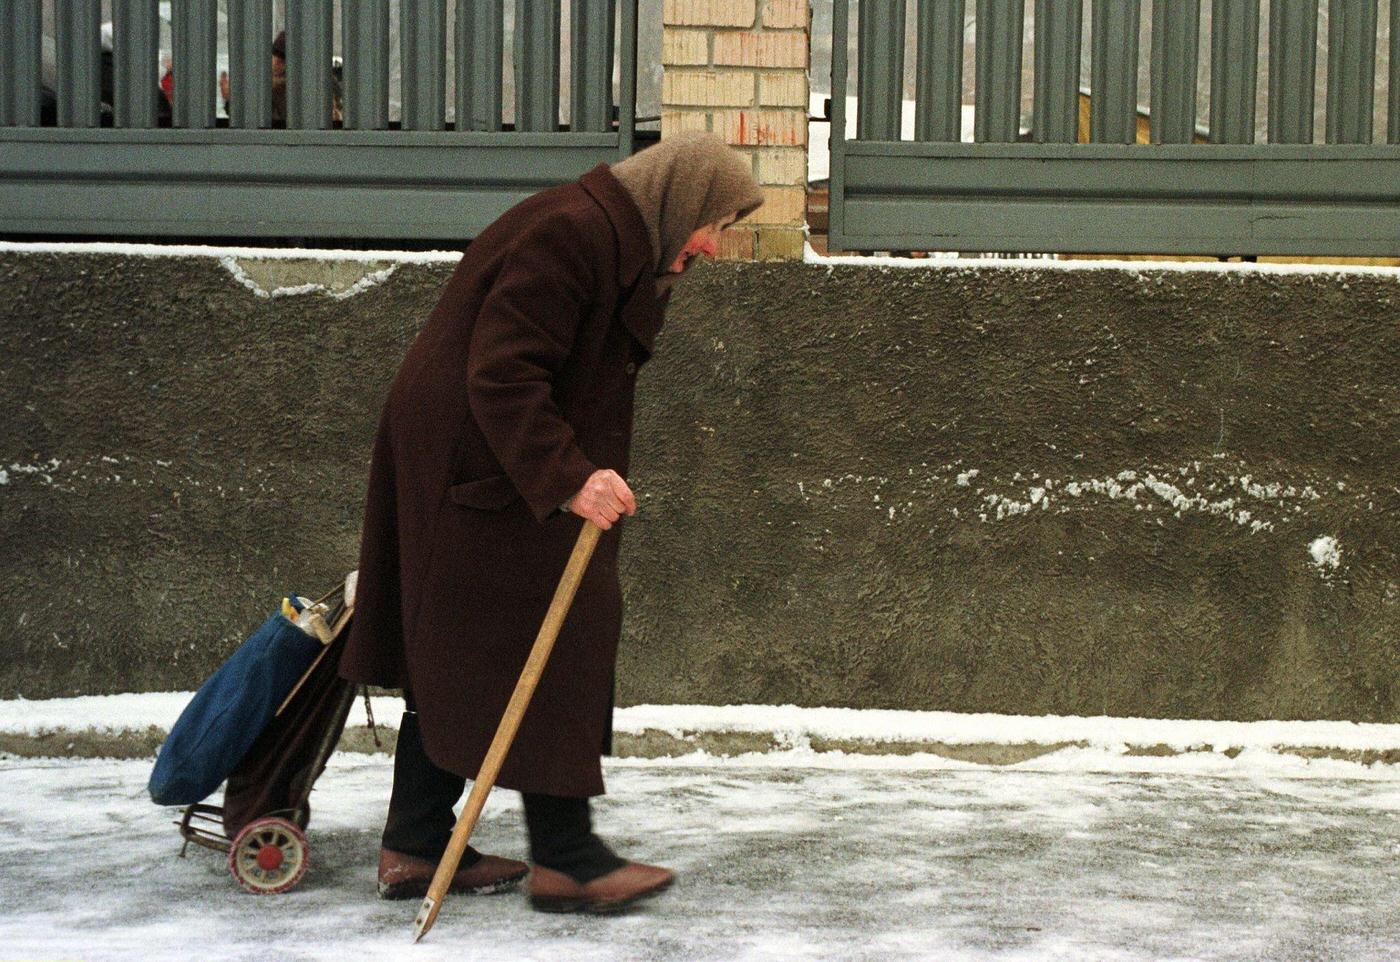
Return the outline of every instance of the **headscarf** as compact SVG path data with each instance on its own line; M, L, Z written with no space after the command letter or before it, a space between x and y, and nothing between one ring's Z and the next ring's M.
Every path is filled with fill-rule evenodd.
M610 165L610 169L635 202L648 229L652 251L656 258L653 270L659 295L664 295L679 276L668 271L693 231L734 213L741 218L763 204L764 196L753 174L750 159L729 146L718 135L704 131L689 131L665 137L650 147Z

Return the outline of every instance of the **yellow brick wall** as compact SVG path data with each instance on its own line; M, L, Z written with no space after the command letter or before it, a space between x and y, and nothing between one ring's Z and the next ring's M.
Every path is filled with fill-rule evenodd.
M721 259L801 259L803 249L806 199L810 0L663 0L663 50L662 137L692 129L712 130L750 159L766 197L765 205L725 232L721 240Z

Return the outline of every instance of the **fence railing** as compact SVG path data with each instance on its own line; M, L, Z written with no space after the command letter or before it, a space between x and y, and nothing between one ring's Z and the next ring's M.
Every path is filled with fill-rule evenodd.
M1260 24L1260 0L1211 0L1208 143L1195 143L1201 23L1200 0L1158 0L1152 6L1150 47L1139 50L1142 10L1138 0L1091 0L1088 51L1081 50L1085 7L1079 0L1035 0L1030 131L1021 129L1024 5L1020 0L959 0L917 0L913 140L901 140L906 28L905 0L857 0L856 135L846 137L850 0L834 0L829 248L836 250L932 250L1235 254L1394 255L1400 253L1400 0L1391 0L1386 144L1373 144L1379 0L1328 0L1325 143L1312 143L1319 32L1319 0L1271 0L1268 19L1267 142L1255 143ZM965 14L975 12L975 126L973 143L960 143ZM1137 144L1139 57L1148 55L1151 144ZM1076 143L1081 57L1088 55L1091 108L1089 143Z
M514 0L514 123L503 121L504 0L455 0L455 35L447 37L447 0L398 0L402 115L391 124L389 106L390 0L296 0L286 5L285 48L274 53L273 0L226 0L227 119L217 116L220 97L215 0L179 0L171 6L172 68L168 93L162 92L157 0L113 0L110 52L104 51L97 0L54 0L55 82L51 90L41 82L41 5L35 0L0 3L0 230L13 233L354 237L466 240L526 195L631 153L634 147L637 0L571 0L569 124L559 124L561 65L560 0ZM447 43L453 44L454 120L447 120ZM332 48L337 7L342 39L339 59Z

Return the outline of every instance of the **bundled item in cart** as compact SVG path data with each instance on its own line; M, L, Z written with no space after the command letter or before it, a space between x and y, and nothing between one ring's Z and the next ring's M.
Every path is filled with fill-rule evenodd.
M316 601L290 593L277 612L267 619L199 689L163 743L147 789L158 804L185 806L179 826L187 847L190 842L228 854L229 868L243 889L262 894L280 893L296 885L306 871L310 849L303 832L310 818L310 792L341 736L354 696L354 686L338 677L338 664L353 609L355 573ZM226 781L222 806L202 802Z

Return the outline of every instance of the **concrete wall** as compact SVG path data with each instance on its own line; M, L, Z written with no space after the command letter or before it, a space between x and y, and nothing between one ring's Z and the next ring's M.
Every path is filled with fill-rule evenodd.
M656 357L641 376L633 481L643 503L623 545L627 620L618 682L621 702L740 702L1249 719L1269 717L1400 721L1400 488L1400 281L1393 275L1033 270L703 263L676 293ZM405 264L355 296L258 297L216 259L0 252L0 538L0 697L195 687L290 588L313 593L354 566L369 437L387 382L452 264ZM367 268L242 264L265 289L315 278L335 290Z

